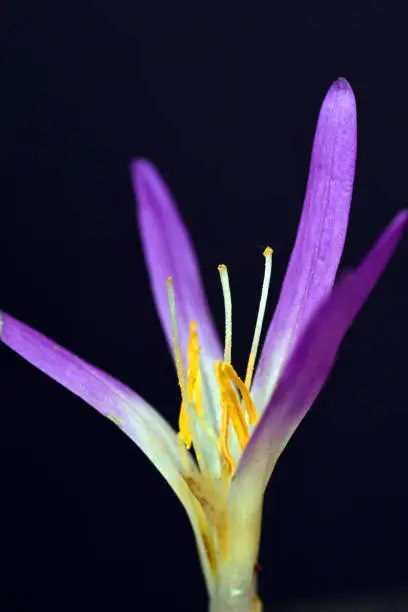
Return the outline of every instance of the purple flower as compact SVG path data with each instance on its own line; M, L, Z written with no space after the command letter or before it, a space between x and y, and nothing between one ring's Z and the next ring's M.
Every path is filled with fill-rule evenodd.
M185 507L193 528L213 610L260 610L254 571L258 553L263 495L277 459L294 431L313 403L329 374L342 339L383 271L399 241L408 218L408 211L401 211L385 230L361 264L334 283L346 235L354 176L356 149L356 111L353 93L347 81L340 79L332 85L322 105L315 137L305 201L295 244L273 319L266 336L256 370L255 365L272 264L272 248L265 249L265 275L252 347L245 376L241 379L231 364L232 331L231 300L227 267L219 266L225 309L225 343L221 346L209 311L193 246L168 189L151 163L142 160L132 163L132 175L138 206L138 221L154 299L175 362L181 393L181 405L178 434L147 402L130 389L5 313L0 314L1 340L16 352L109 418L137 444L164 476Z

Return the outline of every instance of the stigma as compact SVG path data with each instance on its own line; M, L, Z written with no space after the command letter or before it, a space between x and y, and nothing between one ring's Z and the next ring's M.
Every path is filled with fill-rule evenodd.
M191 321L187 350L186 371L183 362L178 329L176 303L172 277L166 280L171 323L173 349L179 386L181 394L181 406L179 416L179 440L188 450L193 446L200 470L206 472L199 431L204 430L216 445L219 454L222 472L230 478L233 474L236 466L237 454L231 451L231 437L235 436L241 453L244 450L259 419L250 392L259 345L269 289L272 266L272 249L268 247L264 250L265 270L256 322L244 380L241 378L232 366L232 301L227 267L223 264L218 266L224 302L225 322L224 355L222 360L214 361L214 372L219 394L220 412L221 416L218 432L206 421L202 392L201 349L199 342L199 321Z

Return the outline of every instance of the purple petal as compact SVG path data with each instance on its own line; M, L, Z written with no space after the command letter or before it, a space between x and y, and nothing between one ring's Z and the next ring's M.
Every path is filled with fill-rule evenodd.
M200 340L204 353L213 359L221 359L222 351L209 310L194 249L186 228L180 217L175 203L167 187L154 166L146 160L139 160L132 163L132 175L134 188L138 204L138 219L142 243L155 302L168 343L173 354L172 338L166 284L166 279L171 276L173 280L178 317L179 332L184 361L189 336L190 324L193 320L197 321Z
M208 564L208 560L200 522L197 517L196 502L184 478L186 470L193 474L196 469L189 453L183 452L177 441L175 433L163 418L141 398L130 389L102 371L85 362L33 329L0 311L0 336L2 341L17 353L52 378L83 399L101 413L115 422L144 452L169 483L185 508L193 527L208 587L212 585L213 576Z
M354 176L356 152L356 111L354 95L350 86L344 79L338 79L329 90L321 108L315 136L306 195L295 244L272 322L267 334L255 377L252 391L255 403L261 412L266 403L277 381L279 374L292 348L314 311L332 288L345 241Z
M397 215L356 270L347 274L338 282L329 296L322 302L310 321L287 363L269 404L242 456L236 472L236 479L247 478L257 481L261 488L265 487L279 455L294 431L315 400L331 370L340 344L349 327L375 285L397 245L408 219L408 209Z
M0 313L0 337L4 343L36 367L84 400L99 412L109 418L133 440L150 459L176 491L178 476L181 469L180 455L175 432L160 415L132 390L105 373L82 360L33 329L4 313Z

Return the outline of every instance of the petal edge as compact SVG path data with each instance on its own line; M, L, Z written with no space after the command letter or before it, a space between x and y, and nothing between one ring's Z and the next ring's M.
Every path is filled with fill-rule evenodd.
M339 79L330 88L322 105L315 134L306 194L295 243L291 256L276 309L266 337L253 384L254 401L260 412L264 409L284 365L311 316L321 302L332 288L343 249L347 228L355 168L357 123L355 99L351 88L345 79Z
M398 243L408 222L408 210L403 210L391 222L372 248L358 268L344 276L314 314L298 343L283 372L282 376L257 428L244 451L236 470L235 479L244 482L250 479L253 487L256 480L260 489L264 490L278 458L293 433L315 400L332 368L342 339L384 270Z
M90 405L103 415L112 420L147 456L166 479L178 496L178 477L181 470L181 459L175 433L168 423L145 401L129 388L101 370L89 364L57 344L39 332L5 313L0 312L0 339L15 352Z

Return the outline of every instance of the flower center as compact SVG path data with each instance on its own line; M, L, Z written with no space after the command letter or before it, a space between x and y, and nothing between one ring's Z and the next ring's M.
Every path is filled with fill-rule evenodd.
M229 447L232 426L242 452L251 437L249 426L255 426L258 422L258 416L250 394L250 390L262 327L270 282L273 250L269 246L264 250L265 262L265 270L257 319L244 382L231 365L232 341L232 302L227 268L224 264L218 267L223 292L225 315L225 328L224 361L219 360L215 362L215 376L218 385L221 409L221 418L218 445L223 467L229 476L233 474L236 464ZM179 438L189 450L193 444L200 468L205 468L195 424L197 420L209 429L209 425L204 423L204 412L202 398L202 377L200 365L200 348L196 321L191 321L187 355L187 376L185 375L179 338L175 297L172 278L166 280L172 330L172 339L177 373L182 399L179 420ZM215 432L209 432L213 437Z

